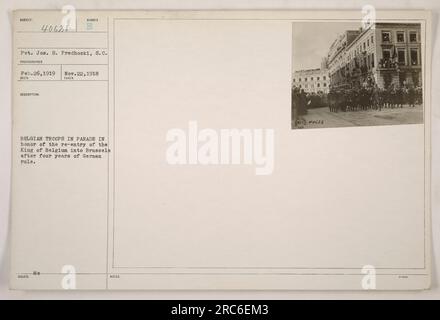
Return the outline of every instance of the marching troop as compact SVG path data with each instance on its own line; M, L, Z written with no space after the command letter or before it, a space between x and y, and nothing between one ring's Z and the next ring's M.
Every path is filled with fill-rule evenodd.
M401 87L391 86L386 89L382 89L375 85L373 86L356 88L354 89L335 89L330 91L327 97L328 106L331 112L345 111L376 110L381 110L385 108L403 108L406 104L410 107L415 107L416 104L422 104L422 91L420 87L405 85Z
M292 91L292 116L298 116L305 115L308 109L327 106L331 112L363 111L370 110L379 110L391 108L402 108L405 106L414 107L422 102L422 88L411 85L405 84L399 87L391 84L386 90L381 88L376 84L366 86L360 86L356 88L331 88L327 95L321 94L312 94L306 93L300 88L294 87Z

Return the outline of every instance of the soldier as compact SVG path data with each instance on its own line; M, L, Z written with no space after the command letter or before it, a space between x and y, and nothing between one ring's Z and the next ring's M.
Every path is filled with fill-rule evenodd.
M420 104L424 103L423 102L423 92L422 87L418 86L415 89L414 87L415 93L414 92L415 96L415 103Z
M292 104L291 108L292 124L292 128L296 127L298 119L298 112L300 101L299 93L300 94L298 87L294 87L292 91L292 99L291 104Z
M408 90L408 95L407 93L409 107L415 107L415 103L416 93L414 88L415 87L411 85Z
M336 111L343 111L345 112L344 98L344 92L342 90L338 90L337 109Z
M337 108L338 94L336 90L333 90L332 99L332 112L337 112Z
M333 112L334 97L334 93L331 89L327 96L327 101L328 107L331 113L332 112Z
M380 95L379 88L377 84L374 84L374 86L372 89L372 104L374 109L377 110L381 111L380 99Z
M404 90L400 87L396 89L396 107L399 108L403 108L404 98Z
M379 107L380 109L384 108L384 90L378 87L378 91L379 103Z
M357 91L358 99L357 97L358 102L358 106L359 110L363 110L363 91L360 87Z
M350 111L356 111L354 110L353 99L353 91L351 90L347 90L345 91L346 93L345 98L345 102L347 106L347 110Z
M369 85L367 88L368 105L368 109L372 109L373 105L373 89L371 85ZM371 84L371 80L370 83Z
M383 88L382 94L383 98L384 108L388 108L390 107L389 103L390 99L390 90L389 88L385 88L384 90Z
M394 86L391 86L390 90L389 88L389 103L391 108L394 108L396 104L396 91Z
M357 106L358 110L362 110L363 106L363 96L362 91L360 88L356 90L356 94Z
M334 89L333 88L331 92L330 103L330 111L333 112L337 112L338 100L338 91Z
M341 103L342 109L346 111L350 111L350 106L348 102L349 101L349 97L350 93L349 90L344 90L342 93L342 99Z
M307 101L306 95L303 89L301 89L300 96L299 111L299 115L304 115L308 112L307 111L306 107Z

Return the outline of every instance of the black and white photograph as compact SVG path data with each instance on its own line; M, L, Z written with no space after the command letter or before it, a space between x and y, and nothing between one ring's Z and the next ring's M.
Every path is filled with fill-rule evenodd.
M361 21L353 22L293 22L292 92L291 128L295 129L414 124L423 123L423 55L420 23L394 22L374 22L364 26Z

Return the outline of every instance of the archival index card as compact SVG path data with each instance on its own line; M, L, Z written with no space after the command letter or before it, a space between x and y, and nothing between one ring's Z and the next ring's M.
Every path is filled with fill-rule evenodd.
M430 13L422 11L375 11L371 7L367 17L364 12L298 11L40 11L14 11L13 25L13 150L11 287L15 289L167 289L400 290L427 289L430 285Z

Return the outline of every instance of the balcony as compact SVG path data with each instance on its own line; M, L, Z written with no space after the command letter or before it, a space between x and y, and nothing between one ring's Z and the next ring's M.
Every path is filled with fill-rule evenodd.
M381 59L378 63L378 69L382 69L386 70L387 69L391 70L395 69L394 70L398 67L398 63L392 59L388 58L386 59Z

